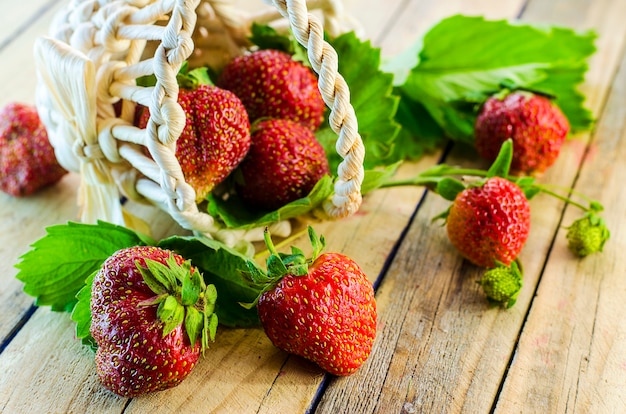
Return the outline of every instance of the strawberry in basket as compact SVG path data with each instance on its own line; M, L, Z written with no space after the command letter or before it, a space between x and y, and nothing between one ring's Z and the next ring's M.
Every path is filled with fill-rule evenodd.
M313 132L305 126L295 121L284 119L266 119L252 124L252 145L248 155L239 166L239 173L235 175L237 192L248 205L267 210L274 210L293 201L306 196L324 175L330 175L329 164L323 147L317 140Z
M196 190L196 203L202 202L215 186L222 182L241 162L250 148L250 123L246 110L239 98L229 91L207 84L201 84L194 87L181 87L177 100L186 114L186 126L177 141L176 157L180 164L186 181ZM139 107L138 126L145 129L149 118L149 110L145 107Z
M317 129L323 121L325 105L318 88L317 78L311 70L300 62L293 59L289 54L278 50L266 49L234 58L223 70L217 82L218 86L234 92L242 101L248 112L251 122L266 117L288 119L301 123L313 130Z

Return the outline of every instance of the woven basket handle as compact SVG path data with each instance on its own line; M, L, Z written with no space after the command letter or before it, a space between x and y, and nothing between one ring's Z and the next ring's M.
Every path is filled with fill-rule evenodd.
M330 127L338 136L336 151L343 159L338 168L338 178L335 183L335 192L331 200L323 205L326 214L332 218L343 218L355 213L362 203L361 186L364 175L363 163L365 152L364 146L358 131L357 119L350 101L350 93L347 83L338 71L338 55L330 44L324 40L324 29L319 19L308 12L306 0L273 0L273 4L281 15L287 19L297 41L307 49L308 57L313 69L319 76L319 88L325 104L331 110L329 118ZM214 11L228 27L230 21L234 27L239 20L234 16L236 12L228 0L208 0ZM328 21L333 21L332 16L342 12L340 3L333 0L317 1L329 16Z

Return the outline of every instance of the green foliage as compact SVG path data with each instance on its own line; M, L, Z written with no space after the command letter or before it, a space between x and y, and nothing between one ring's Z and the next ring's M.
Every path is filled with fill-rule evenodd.
M490 21L483 18L457 15L442 20L418 41L421 46L416 64L404 55L386 65L405 80L400 89L408 98L422 105L448 137L469 143L473 143L473 127L478 109L488 96L505 87L513 87L533 90L554 96L556 101L570 122L573 132L590 128L594 117L583 105L584 97L577 89L587 71L587 59L595 50L594 42L596 35L590 32L579 33L567 28L533 26L502 20ZM414 65L408 70L402 63Z
M394 141L401 128L395 119L395 115L398 107L399 99L393 92L393 76L380 70L380 49L373 47L369 41L362 41L351 32L329 40L330 44L336 49L339 59L339 73L343 76L350 88L350 102L354 108L358 123L359 131L366 150L366 157L364 165L366 169L395 163L399 159L393 158L394 150ZM318 139L324 146L329 157L331 170L335 171L341 159L334 147L337 137L326 122L325 127L316 133Z
M101 222L93 225L70 222L64 225L56 225L46 229L47 234L32 245L30 250L22 256L16 266L19 271L16 277L24 283L24 291L35 298L37 306L50 306L52 310L70 312L77 301L76 295L83 286L87 277L97 270L106 259L119 249L136 245L147 245L155 242L150 238L123 227Z
M188 237L174 236L163 240L158 243L159 247L172 250L189 260L201 271L207 284L213 284L218 292L215 311L220 323L225 326L238 327L257 326L259 323L256 309L245 309L238 304L242 302L251 302L258 296L259 292L248 284L242 276L251 267L257 267L251 259L215 240L202 237Z
M279 221L303 215L320 206L333 192L333 179L329 176L324 176L314 187L307 196L289 203L273 211L265 211L253 209L241 200L236 194L231 196L226 200L216 197L210 193L208 197L209 202L208 209L208 213L213 216L217 217L229 227L235 228L247 229L261 227Z

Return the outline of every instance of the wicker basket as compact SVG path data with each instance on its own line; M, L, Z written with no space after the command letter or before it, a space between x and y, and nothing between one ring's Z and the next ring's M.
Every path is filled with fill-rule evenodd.
M361 202L360 188L363 178L364 147L358 132L355 114L349 100L349 90L343 78L337 71L338 61L336 53L324 39L322 21L330 35L355 28L354 22L345 16L338 1L273 0L273 5L253 15L237 10L229 0L73 0L55 16L48 36L37 39L35 49L38 78L36 103L60 162L66 169L79 173L81 178L78 198L83 222L91 223L100 220L133 227L133 217L126 212L120 202L121 197L146 201L163 209L184 228L234 245L240 241L253 241L262 237L259 231L228 229L196 206L194 190L186 183L175 155L175 144L185 124L185 115L177 102L178 90L176 75L184 61L216 67L249 49L247 38L252 21L290 28L298 42L306 47L312 67L319 76L319 86L323 99L330 110L329 125L338 135L336 150L343 160L338 169L333 196L324 203L324 215L331 219L346 217L358 210ZM151 118L144 130L133 126L134 109L137 103L150 107ZM289 222L279 222L270 227L275 234L286 236L291 231ZM156 87L139 87L136 78L153 74L156 78ZM121 102L121 115L116 115L115 104Z

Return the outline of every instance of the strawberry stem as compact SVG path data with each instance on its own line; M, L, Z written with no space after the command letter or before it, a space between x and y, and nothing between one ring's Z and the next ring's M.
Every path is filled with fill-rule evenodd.
M573 205L583 210L584 211L590 211L590 208L587 207L579 203L568 197L559 194L551 190L550 190L544 186L538 185L540 191L544 193L552 196L560 200L565 202L565 203Z
M295 240L299 238L308 231L304 229L297 232L292 233L290 236L284 239L279 243L275 244L276 249L282 248L283 246L290 245ZM254 255L254 260L259 259L271 253L268 248L260 251Z
M397 180L390 180L383 183L379 188L388 188L402 186L425 186L437 193L436 189L437 185L450 176L476 177L485 178L489 176L489 172L484 170L477 169L457 168L443 164L427 170L409 179ZM539 192L544 193L572 205L577 207L586 212L598 212L603 210L602 204L580 193L570 189L568 191L573 194L575 194L589 202L589 207L571 198L558 193L548 187L548 185L535 183L533 177L520 177L508 175L503 177L514 183L520 185L527 195L533 195ZM440 175L434 175L435 172Z

